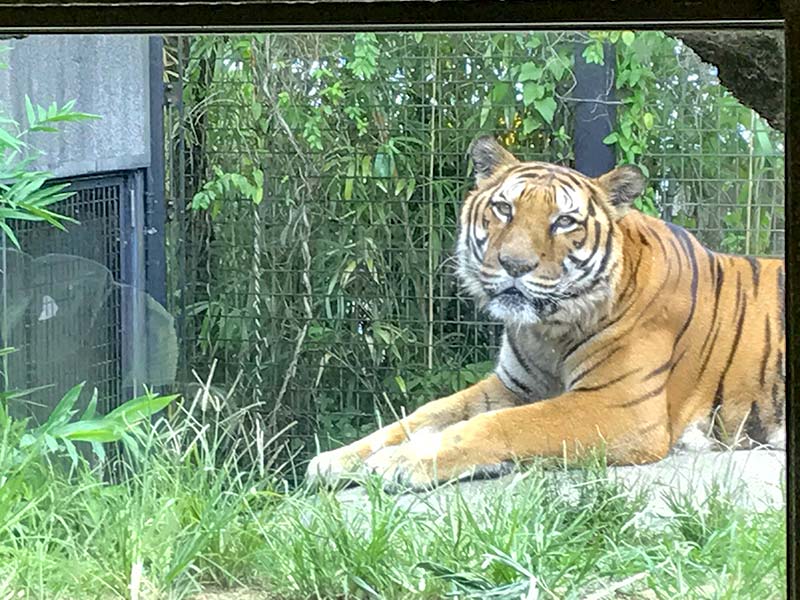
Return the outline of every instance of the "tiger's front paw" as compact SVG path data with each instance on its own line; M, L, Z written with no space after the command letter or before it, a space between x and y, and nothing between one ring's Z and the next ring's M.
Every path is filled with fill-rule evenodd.
M306 480L314 486L327 485L334 485L358 475L363 471L364 463L357 455L346 447L321 453L312 459L307 467Z
M418 447L412 442L408 442L403 445L388 447L378 451L365 460L366 470L380 476L385 490L394 493L410 490L420 491L431 489L452 478L449 470L440 466L440 461L436 454Z

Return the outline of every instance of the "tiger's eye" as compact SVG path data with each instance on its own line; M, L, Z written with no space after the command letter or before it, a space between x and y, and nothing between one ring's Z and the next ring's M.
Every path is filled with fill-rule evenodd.
M553 225L559 228L565 228L569 227L573 225L577 222L574 218L568 215L560 215L556 220Z
M501 216L508 219L512 216L512 208L509 203L500 201L492 204L494 210Z

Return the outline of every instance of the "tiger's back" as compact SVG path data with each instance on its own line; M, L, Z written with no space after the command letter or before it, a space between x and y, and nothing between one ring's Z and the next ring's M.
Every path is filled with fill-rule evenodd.
M615 387L626 396L625 407L633 409L640 405L646 411L631 410L630 417L642 420L631 424L631 432L649 427L655 419L664 419L669 428L669 443L695 447L718 441L726 445L757 444L784 445L785 362L784 285L784 265L782 260L728 255L709 251L684 229L633 211L617 222L624 238L619 296L608 317L598 323L597 330L563 353L566 387L574 391L605 386L612 394ZM649 412L661 403L647 403L661 392L666 394L666 415ZM625 355L625 347L636 347L636 356ZM630 336L639 338L639 344L631 344ZM645 338L653 336L650 350Z

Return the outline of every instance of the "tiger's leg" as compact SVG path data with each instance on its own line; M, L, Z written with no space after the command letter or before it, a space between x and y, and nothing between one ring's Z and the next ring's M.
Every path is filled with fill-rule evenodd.
M381 452L367 459L367 467L383 476L389 488L404 487L423 489L444 481L495 471L502 464L539 456L577 458L590 448L605 447L609 461L619 464L635 464L656 461L667 455L671 444L670 439L666 400L663 396L648 397L648 402L635 404L618 397L609 397L608 390L587 392L568 392L557 397L528 405L506 408L482 414L451 426L439 433L435 442L422 445L408 444Z
M348 473L356 472L366 459L381 449L402 444L408 440L409 435L425 436L436 433L455 423L469 419L481 413L508 407L519 404L522 400L504 386L494 374L468 388L450 396L427 403L408 416L344 447L323 453L311 460L307 472L307 478L313 481L318 479L335 480Z

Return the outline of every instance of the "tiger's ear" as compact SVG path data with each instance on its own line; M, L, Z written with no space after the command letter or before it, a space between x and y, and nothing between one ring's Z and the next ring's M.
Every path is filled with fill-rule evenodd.
M597 182L605 191L612 206L623 213L644 191L646 187L646 179L640 168L633 165L623 165L597 178Z
M519 162L512 154L505 149L491 135L485 135L475 139L469 146L468 153L473 162L475 178L477 183L489 178L501 168L515 164Z

